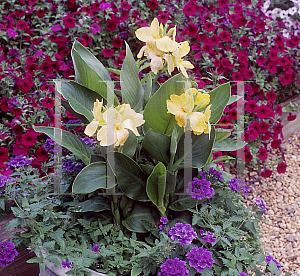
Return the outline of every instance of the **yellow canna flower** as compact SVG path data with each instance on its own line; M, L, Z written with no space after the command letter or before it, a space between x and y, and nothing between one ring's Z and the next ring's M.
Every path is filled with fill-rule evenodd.
M103 114L103 118L106 124L98 131L97 135L97 139L100 143L101 146L106 146L114 144L115 146L124 145L129 135L128 129L132 130L135 135L140 136L136 128L141 125L145 122L143 119L143 115L138 113L131 109L129 104L124 104L115 108L113 107L108 108ZM112 136L114 137L109 137L110 125L113 131Z
M97 98L95 104L94 102L94 107L92 112L94 116L94 118L87 126L84 132L86 135L91 136L95 133L99 125L101 125L105 124L105 120L104 122L103 117L101 111L102 111L103 99L100 103L98 99Z
M184 42L173 44L174 48L172 54L164 54L163 58L167 61L168 65L168 71L170 75L173 70L174 70L174 67L177 67L182 73L187 79L188 77L187 73L185 69L185 68L192 69L195 67L189 61L185 61L181 59L189 53L190 49L189 43L185 40Z
M210 135L211 127L209 121L211 115L210 106L207 107L204 113L202 112L198 112L194 111L195 104L203 102L200 107L205 107L209 102L209 97L206 96L206 94L199 92L195 88L191 88L190 91L187 91L179 96L177 95L171 95L169 100L167 100L167 106L168 112L174 115L177 122L180 127L187 127L187 121L189 120L191 128L194 134L199 135L203 133L209 133ZM195 96L195 101L193 100Z

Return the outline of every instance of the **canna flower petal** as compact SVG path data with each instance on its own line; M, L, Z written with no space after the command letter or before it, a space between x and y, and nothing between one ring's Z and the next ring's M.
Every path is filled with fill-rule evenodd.
M179 54L180 58L185 56L189 53L190 49L190 47L188 41L184 41L184 42L179 43Z
M91 123L87 125L84 132L86 135L90 136L90 137L94 135L99 125L99 121L98 121L94 119L90 122Z
M119 145L123 146L127 139L129 135L129 133L127 129L123 128L123 129L116 130L115 135L116 133L116 139L117 137L115 144L115 146L119 146Z
M168 66L168 73L171 74L174 70L174 66L173 57L169 54L164 54L163 57L166 61Z
M207 119L205 115L201 112L193 112L189 118L191 126L191 128L194 134L198 135L202 134L207 127L206 119Z
M203 101L205 102L203 103L198 107L199 109L204 107L207 106L207 105L210 101L210 95L205 93L198 92L196 93L195 106L199 106L197 105L199 104Z
M161 38L156 40L156 45L159 50L166 52L173 52L174 48L174 43L171 39L170 37L165 36ZM176 45L176 42L175 43Z

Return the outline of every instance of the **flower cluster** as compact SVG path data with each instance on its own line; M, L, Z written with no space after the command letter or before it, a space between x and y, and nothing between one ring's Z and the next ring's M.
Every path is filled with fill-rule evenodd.
M5 163L8 165L9 169L15 169L19 167L23 167L31 164L32 161L25 157L26 156L20 155L15 156L17 157L11 157L9 162Z
M252 191L251 190L246 184L244 180L242 179L236 178L232 178L232 179L228 181L229 186L231 191L234 192L242 193L246 196L248 195L247 191L248 192Z
M72 264L69 260L65 260L67 261L62 261L62 267L65 268L71 268Z
M161 270L158 274L158 276L188 276L189 274L189 272L187 268L186 267L186 263L178 258L173 258L175 259L167 259L165 263L160 266Z
M172 240L179 241L181 246L191 244L193 240L193 239L197 238L197 235L193 228L192 228L190 224L176 223L175 226L170 229L168 233Z
M201 179L199 179L195 177L192 182L189 182L188 185L186 192L190 194L192 198L196 198L199 200L201 200L205 198L206 196L209 200L215 193L213 188L210 188L211 182L203 178Z
M84 164L82 161L74 156L70 155L72 156L67 155L67 156L62 157L62 163L63 161L62 168L63 170L71 173L75 171L75 170L79 171L83 169L85 165Z
M10 241L3 241L5 242L0 242L0 266L3 267L7 266L8 262L10 262L14 260L14 259L18 254L17 249L16 251L15 246L14 244L9 242Z
M253 201L260 209L266 216L266 206L262 199L260 198L254 198Z
M215 240L217 239L213 238L214 233L207 231L204 233L204 232L201 228L200 233L202 236L205 235L201 240L201 241L205 241L211 243L213 243L217 241Z
M265 260L267 264L270 264L271 261L274 261L279 271L281 268L281 264L277 261L275 260L273 256L269 255L267 256L266 256Z
M11 181L14 179L7 176L3 175L0 174L0 187L6 186L5 185L9 179Z
M251 276L249 275L244 272L242 272L238 275L236 276Z
M92 248L91 251L95 252L99 252L101 248L103 245L102 243L95 243Z
M210 100L210 95L205 93L198 92L198 89L192 88L187 90L182 94L180 96L176 95L171 95L169 100L167 100L167 108L168 112L174 115L177 122L180 127L186 127L189 122L190 127L194 134L199 135L203 133L210 133L211 127L209 121L211 114L210 105L206 108L205 112L198 112L199 109L206 107Z
M178 43L175 41L176 31L176 27L170 29L168 33L166 33L166 27L165 29L161 23L159 26L159 22L157 18L154 19L149 27L143 27L138 29L135 33L138 39L144 42L146 42L146 46L143 46L137 56L140 59L144 54L147 58L151 60L150 65L152 71L157 74L158 70L162 69L164 65L164 59L167 63L168 73L170 74L174 71L174 67L178 68L187 79L188 77L185 68L193 69L195 67L189 62L181 59L188 54L190 50L189 43L186 41ZM171 34L174 38L170 39Z
M123 145L127 139L129 135L128 129L130 129L136 136L140 136L137 130L137 127L142 125L145 121L143 119L143 115L135 112L130 106L129 104L123 104L115 108L113 107L103 107L103 102L101 102L97 99L94 105L93 111L94 118L91 122L86 128L84 133L89 136L94 135L100 125L101 127L97 134L97 139L100 143L101 146L108 146L113 144L116 146ZM102 109L105 111L102 114ZM109 138L110 134L112 136Z
M194 268L200 273L204 271L207 266L210 269L212 269L213 263L215 262L212 258L212 252L210 252L206 249L202 247L196 248L198 247L193 247L190 252L186 254L186 255L189 260L189 265Z

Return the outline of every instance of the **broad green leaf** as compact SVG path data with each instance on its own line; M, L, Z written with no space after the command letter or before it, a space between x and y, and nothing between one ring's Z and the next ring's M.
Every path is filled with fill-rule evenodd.
M243 148L247 143L243 141L239 140L231 139L223 139L225 140L215 142L214 146L213 147L213 151L234 151Z
M91 122L94 118L92 111L94 107L94 103L97 98L100 102L101 100L101 96L100 98L99 94L94 91L89 89L82 85L73 81L69 81L71 82L62 82L61 87L61 92L65 99L67 99L69 103L73 110L80 114L84 115Z
M166 166L169 162L169 156L168 156L170 145L170 137L167 136L152 129L149 129L145 135L145 136L142 143L142 147L146 149L150 154L153 158L164 163Z
M188 194L184 195L176 195L172 198L174 198L172 202L169 206L168 208L174 211L178 211L178 212L187 210L196 206L198 200L193 198Z
M98 93L102 97L107 100L108 98L107 92L114 96L114 103L118 106L119 102L111 87L112 83L111 84L111 79L108 72L100 61L78 41L75 41L72 48L71 53L72 54L73 62L76 67L77 73L83 85L89 89L94 91ZM110 82L109 84L106 82Z
M177 127L174 127L172 132L170 146L170 160L168 168L171 167L172 167L174 160L177 148L178 142L177 143L178 139L178 132L176 128Z
M233 160L236 158L232 158L234 157L223 155L225 156L221 156L216 159L210 162L216 163L222 161L229 160Z
M144 100L144 106L146 105L150 98L151 97L152 83L151 73L149 73L148 76L147 81L145 85Z
M231 93L230 83L229 82L219 86L213 90L209 93L210 97L211 113L210 123L213 124L217 123L220 119L225 108L229 100Z
M168 113L167 106L167 100L171 100L170 99L171 94L180 95L184 92L185 83L184 82L185 78L181 74L177 74L162 84L159 89L155 92L146 105L143 115L144 115L146 129L152 128L156 131L166 135L171 136L174 126L176 126L179 128L173 114Z
M163 163L159 162L154 168L150 176L148 177L146 187L146 191L149 198L153 204L157 206L160 212L164 215L166 210L164 206L164 198L166 187L166 168Z
M123 193L128 197L132 199L144 202L146 201L150 201L146 193L146 176L141 169L137 163L132 159L124 154L118 152L114 152L115 168L115 173L120 187Z
M191 133L192 144L188 147L185 147L185 135L182 135L181 139L180 139L175 157L175 161L172 169L179 169L184 167L184 159L189 157L190 153L192 156L192 168L202 168L206 163L211 153L215 138L215 129L212 125L210 135L202 133L201 135L195 135Z
M91 154L93 154L93 150L86 144L75 135L72 134L64 130L56 128L51 127L33 126L33 129L37 132L43 133L47 135L58 144L65 148L69 150L78 157L88 166L89 162Z
M226 129L220 128L216 128L216 137L215 142L224 140L225 139L231 135L232 129Z
M143 110L144 92L142 85L139 79L137 67L131 51L127 43L125 41L126 47L126 56L123 63L120 76L121 86L122 102L125 103L130 104L131 108L137 112L141 112Z
M74 110L70 105L68 101L62 100L61 101L61 105L68 111L73 115L77 117L79 119L85 124L88 124L90 121L84 116L74 111Z
M107 171L107 166L105 162L96 162L87 166L82 170L79 173L76 177L73 183L72 192L75 194L85 194L93 192L100 188L104 189L108 189L111 188L116 185L115 181Z
M99 197L92 198L83 202L81 202L77 204L73 207L71 209L72 212L91 212L89 211L96 212L101 212L105 210L111 210L109 202L106 198L98 196Z
M228 105L229 105L237 101L242 98L244 97L237 95L231 95L231 96L227 104Z
M124 144L122 149L122 153L132 158L135 152L136 152L137 143L137 137L131 130L127 130L129 131L129 136Z
M132 210L130 214L126 219L122 221L122 224L130 231L134 232L143 233L148 232L146 228L143 225L142 220L144 220L150 223L154 226L155 222L152 216L150 208L137 203L135 203Z

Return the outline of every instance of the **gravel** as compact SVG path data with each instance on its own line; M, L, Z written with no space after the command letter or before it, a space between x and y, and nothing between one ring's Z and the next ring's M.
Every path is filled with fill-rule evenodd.
M267 210L266 221L261 223L261 229L263 236L262 240L265 245L265 251L274 257L282 266L283 272L288 272L293 276L300 276L300 184L300 132L298 132L284 140L281 146L285 149L285 159L288 166L286 172L282 174L278 174L275 167L275 171L270 178L262 178L254 171L248 173L249 177L246 177L246 181L252 183L249 187L253 190L245 200L245 204L252 205L252 198L257 197L262 198L266 205ZM282 154L272 154L272 159L280 158Z

